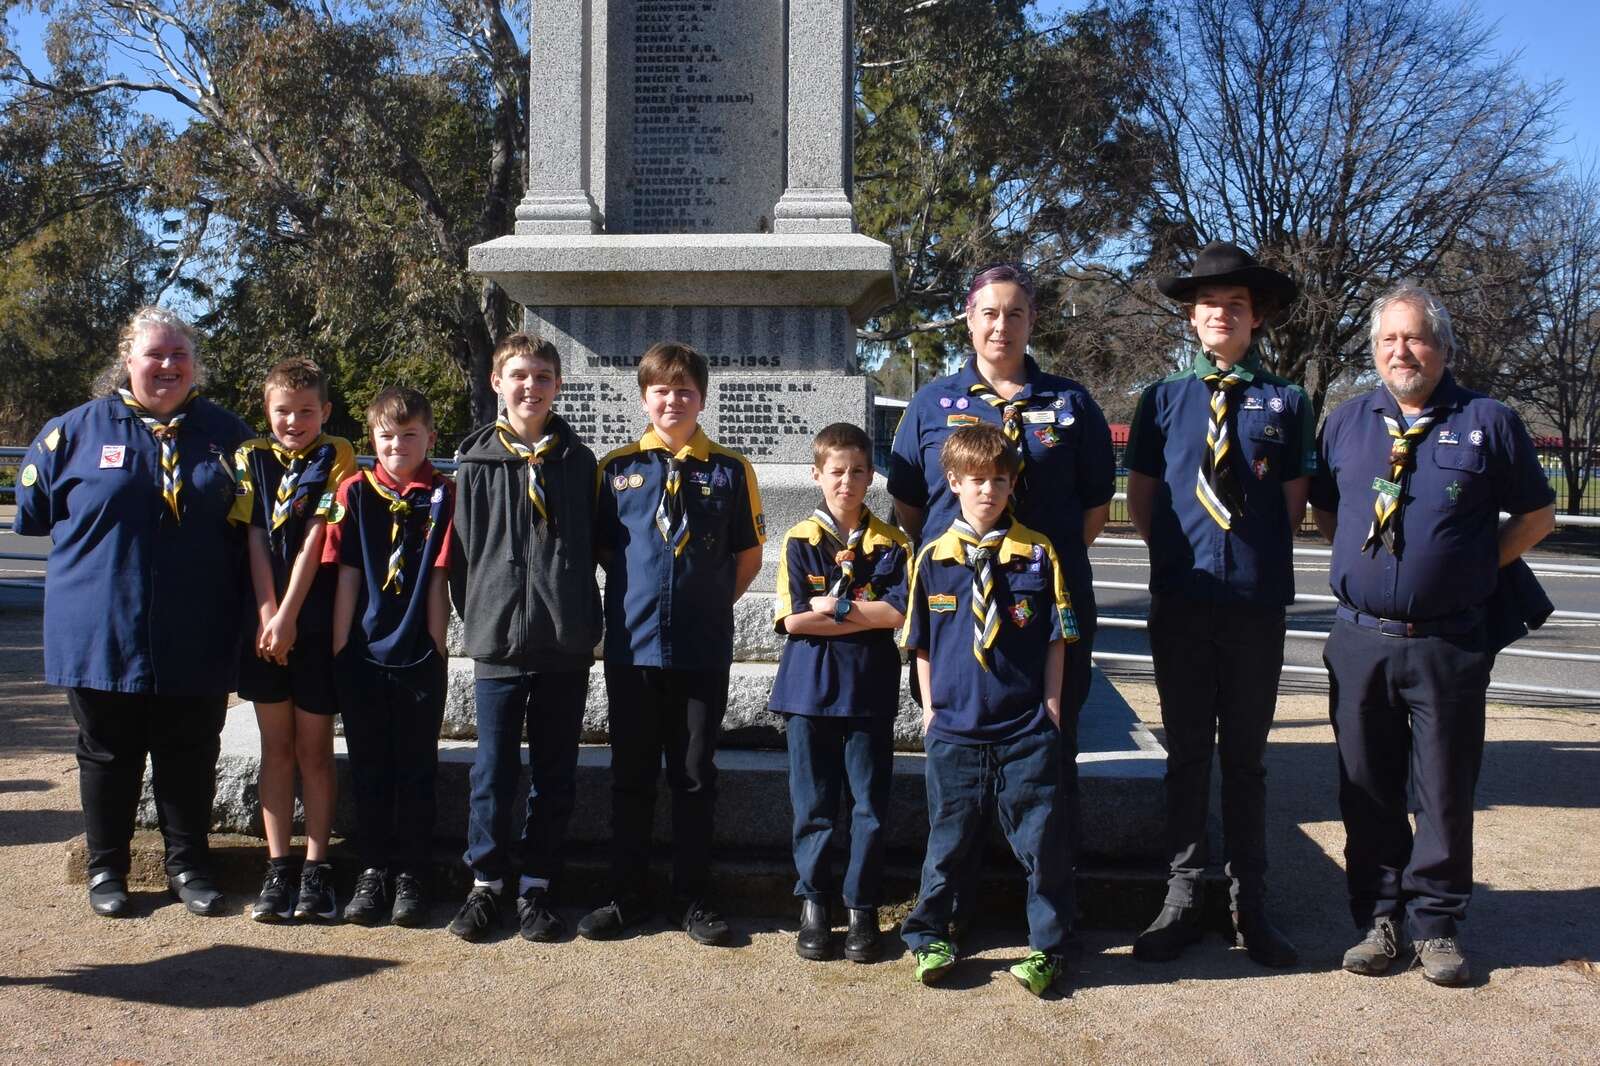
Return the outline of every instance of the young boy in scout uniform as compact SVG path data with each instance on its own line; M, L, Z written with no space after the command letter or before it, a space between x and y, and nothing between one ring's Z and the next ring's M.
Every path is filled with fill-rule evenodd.
M707 362L700 353L682 344L653 345L641 358L637 377L650 427L637 442L609 453L597 474L596 558L606 570L604 651L613 775L612 901L585 916L577 932L589 939L611 939L647 920L650 910L646 889L656 783L664 759L672 794L674 915L691 938L702 944L723 944L730 929L706 898L716 779L713 756L726 704L733 643L733 605L760 570L764 523L754 471L744 457L709 440L698 424L708 385Z
M340 564L333 619L335 674L349 754L359 836L365 863L343 917L366 926L381 921L389 899L388 873L394 868L392 922L407 927L426 921L425 880L435 816L434 782L447 679L445 636L448 616L447 569L451 553L453 489L426 458L436 438L429 401L413 389L390 387L377 396L365 412L378 464L343 481L330 508L326 559Z
M550 905L551 890L560 873L566 828L574 805L577 754L595 646L600 638L600 604L592 551L595 455L553 406L561 387L561 357L552 342L515 332L495 347L490 380L505 409L497 421L470 434L459 448L451 590L463 624L464 652L474 660L474 692L478 742L472 770L467 852L463 858L473 872L473 886L448 931L468 941L482 940L498 926L502 899L514 898L521 936L536 943L561 939L564 921ZM518 798L523 730L528 736L529 788ZM514 818L519 806L527 811L526 819ZM523 821L520 840L512 827Z
M900 661L892 633L904 620L908 542L899 530L874 516L864 503L873 475L870 438L858 426L839 422L825 427L813 441L813 478L822 493L822 505L786 533L777 582L776 629L787 635L768 709L785 715L798 895L804 900L796 950L801 957L821 961L831 956L831 897L837 892L826 853L835 828L842 784L848 779L853 805L850 827L850 855L841 891L850 918L844 948L850 961L870 962L882 952L876 909L881 902L882 828L886 820L893 758L893 726L899 703Z
M1151 560L1149 634L1168 750L1166 786L1170 873L1166 901L1159 915L1135 941L1134 957L1147 961L1171 961L1201 936L1195 887L1206 862L1206 823L1213 748L1220 746L1222 817L1237 939L1255 962L1276 968L1295 964L1296 950L1268 921L1265 908L1265 747L1276 704L1285 632L1285 606L1293 601L1292 534L1302 519L1313 465L1315 417L1303 389L1264 371L1252 346L1268 320L1296 297L1296 283L1231 244L1215 243L1200 250L1192 276L1160 278L1157 288L1184 306L1201 349L1190 366L1145 389L1135 413L1127 453L1129 515L1148 546Z
M290 917L332 919L338 915L326 850L334 811L333 717L338 707L332 679L331 625L337 569L322 564L326 515L338 486L358 469L350 442L321 433L331 411L325 377L315 362L292 357L271 368L264 383L264 404L271 435L247 441L236 454L236 502L229 518L249 528L248 549L257 618L254 642L241 659L238 692L254 704L263 747L258 790L270 856L268 870L250 916L257 921L274 922ZM294 809L294 775L297 764L302 778L307 849L296 898L291 898L295 862L289 854Z
M1067 973L1064 960L1073 918L1069 811L1060 800L1065 778L1060 754L1061 686L1066 642L1077 639L1077 626L1056 553L1046 538L1010 518L1007 506L1018 467L1015 452L1000 428L978 424L950 434L939 455L951 493L960 501L961 517L919 551L911 579L902 645L914 652L924 710L927 803L930 831L917 905L902 925L901 935L915 957L915 977L924 984L939 980L957 960L946 934L960 881L972 850L983 846L987 807L993 804L1012 850L1026 871L1030 955L1009 970L1027 991L1040 996Z

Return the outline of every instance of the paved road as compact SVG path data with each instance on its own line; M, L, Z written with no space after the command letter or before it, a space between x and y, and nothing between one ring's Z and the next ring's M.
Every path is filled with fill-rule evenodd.
M1580 612L1595 616L1589 619L1553 618L1538 632L1514 645L1512 652L1547 651L1600 656L1600 582L1594 574L1563 574L1547 567L1600 566L1600 557L1568 552L1537 551L1529 558L1558 611ZM1510 654L1499 657L1493 677L1497 682L1543 686L1600 693L1600 662L1555 661ZM1144 545L1129 535L1112 532L1101 539L1091 553L1097 582L1135 583L1142 590L1148 583L1148 559ZM1142 619L1147 615L1148 595L1143 591L1100 589L1096 595L1104 618ZM1328 595L1326 556L1301 555L1296 558L1297 591L1303 595ZM1290 609L1289 629L1327 633L1334 620L1332 604L1302 601ZM1096 652L1149 654L1143 630L1105 627L1096 642ZM12 507L0 504L0 553L43 554L49 546L44 538L22 538L9 532ZM1290 639L1286 647L1286 664L1320 669L1321 642L1313 639ZM37 580L45 569L42 562L0 559L0 584L10 580ZM1600 700L1507 693L1501 695L1510 702L1600 708ZM1290 691L1324 687L1320 677L1286 673L1284 687ZM1148 675L1148 667L1133 664L1101 662L1111 674ZM1303 549L1326 550L1308 542Z
M1511 651L1561 652L1600 656L1600 582L1595 575L1564 574L1547 568L1581 566L1600 567L1600 560L1577 554L1537 551L1528 558L1558 611L1582 612L1596 616L1590 619L1553 618L1539 631L1514 645ZM1493 676L1495 682L1555 687L1600 693L1600 662L1553 661L1510 654L1499 657ZM1130 536L1112 534L1102 538L1091 551L1096 581L1147 585L1149 571L1146 548ZM1144 619L1148 611L1148 595L1141 591L1102 589L1096 591L1102 618ZM1295 564L1297 592L1303 595L1329 595L1326 557L1299 554ZM1289 629L1328 633L1334 620L1333 604L1303 601L1290 608ZM1148 644L1143 630L1103 628L1096 642L1096 651L1148 654ZM1321 668L1321 641L1291 638L1286 645L1286 665ZM1570 705L1600 709L1600 698L1587 700L1506 693L1501 694L1507 702ZM1325 687L1322 681L1313 676L1285 674L1285 688ZM1111 673L1148 673L1148 667L1103 663ZM1302 547L1315 551L1318 547L1308 543Z

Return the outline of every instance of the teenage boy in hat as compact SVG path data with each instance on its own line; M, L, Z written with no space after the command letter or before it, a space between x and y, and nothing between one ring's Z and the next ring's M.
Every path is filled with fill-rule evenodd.
M1265 905L1265 745L1274 713L1285 632L1285 607L1294 599L1292 540L1302 519L1315 458L1315 416L1304 390L1262 369L1254 345L1270 319L1296 298L1297 284L1231 243L1215 242L1200 250L1191 275L1158 278L1159 291L1183 306L1200 348L1190 366L1145 389L1132 424L1127 452L1129 513L1151 559L1149 634L1169 756L1165 781L1170 867L1167 898L1160 913L1133 945L1136 959L1170 961L1201 936L1196 884L1206 862L1206 824L1213 747L1220 748L1225 856L1238 943L1261 965L1284 968L1298 962L1294 946L1268 922Z

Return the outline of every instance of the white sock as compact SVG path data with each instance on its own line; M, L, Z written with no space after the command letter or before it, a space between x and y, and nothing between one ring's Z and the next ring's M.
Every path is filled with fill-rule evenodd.
M537 890L541 892L547 891L549 887L549 879L532 877L522 874L519 885L519 895L525 895L531 890Z
M503 889L503 879L496 879L492 881L485 881L475 878L473 884L473 888L489 888L497 894L501 893Z

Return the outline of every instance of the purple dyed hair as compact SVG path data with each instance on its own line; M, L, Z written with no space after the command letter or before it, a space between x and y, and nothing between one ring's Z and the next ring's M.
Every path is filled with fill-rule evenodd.
M985 267L974 276L967 291L965 302L965 311L971 312L977 294L984 288L994 283L1013 283L1019 286L1027 297L1031 311L1036 309L1035 285L1032 277L1025 268L1013 263L1001 263Z

